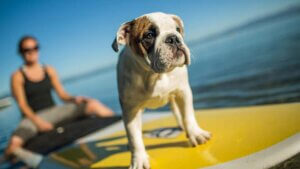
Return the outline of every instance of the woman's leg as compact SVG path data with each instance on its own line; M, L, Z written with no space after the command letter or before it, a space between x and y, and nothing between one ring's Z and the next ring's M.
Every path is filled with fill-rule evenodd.
M23 145L25 141L20 137L16 135L13 135L11 138L9 145L6 150L5 153L5 158L10 160L13 164L14 162L15 164L16 160L20 160L25 163L25 164L31 168L35 168L39 165L43 158L43 156L41 155L30 151L22 148ZM10 159L11 155L12 155L17 158Z
M24 141L21 137L14 135L13 135L10 140L9 144L5 151L5 156L8 157L17 149L23 146L24 142Z
M4 154L8 156L13 154L16 149L22 147L26 141L35 136L38 134L38 130L37 127L28 119L26 118L22 120L17 128L12 135L8 146Z
M95 115L99 117L109 117L114 115L115 113L109 108L105 106L105 105L94 99L88 99L86 100L86 104L85 113L88 115Z

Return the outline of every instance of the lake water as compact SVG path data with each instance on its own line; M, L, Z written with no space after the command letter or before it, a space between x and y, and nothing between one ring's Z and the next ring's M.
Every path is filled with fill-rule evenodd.
M195 108L210 108L240 106L290 102L300 101L300 14L294 15L286 17L238 31L227 36L223 36L207 42L189 43L192 54L192 63L189 69L189 78L193 93ZM118 100L115 66L109 70L95 75L66 82L64 85L67 91L75 95L85 95L98 99L120 114L121 112ZM0 155L6 145L10 135L20 120L20 113L14 103L12 106L0 111ZM166 107L161 109L168 109Z

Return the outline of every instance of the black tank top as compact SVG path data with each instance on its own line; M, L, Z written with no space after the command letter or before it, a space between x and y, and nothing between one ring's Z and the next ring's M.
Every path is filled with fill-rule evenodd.
M27 78L25 73L23 69L21 67L20 71L22 72L25 82L24 80L24 88L27 101L29 105L34 112L36 112L40 110L54 106L55 104L52 97L51 92L52 86L50 78L44 66L43 65L44 75L44 79L40 81L36 82L31 81Z

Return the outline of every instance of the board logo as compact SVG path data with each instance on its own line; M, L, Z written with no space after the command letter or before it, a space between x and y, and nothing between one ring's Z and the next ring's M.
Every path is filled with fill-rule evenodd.
M148 131L146 131L144 132L144 136L148 137L149 138L174 138L178 136L182 131L183 130L177 127L167 127L165 128L160 128Z

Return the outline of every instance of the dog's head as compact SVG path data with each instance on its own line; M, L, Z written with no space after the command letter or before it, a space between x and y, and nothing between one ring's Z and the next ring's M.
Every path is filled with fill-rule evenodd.
M126 45L130 47L136 58L142 62L144 62L146 66L150 67L154 72L159 73L166 72L170 71L176 67L190 64L190 53L189 49L184 42L183 38L184 34L184 28L182 20L178 16L174 15L157 12L158 13L152 13L141 16L129 22L122 24L118 31L115 39L112 45L113 48L117 53L119 45Z

